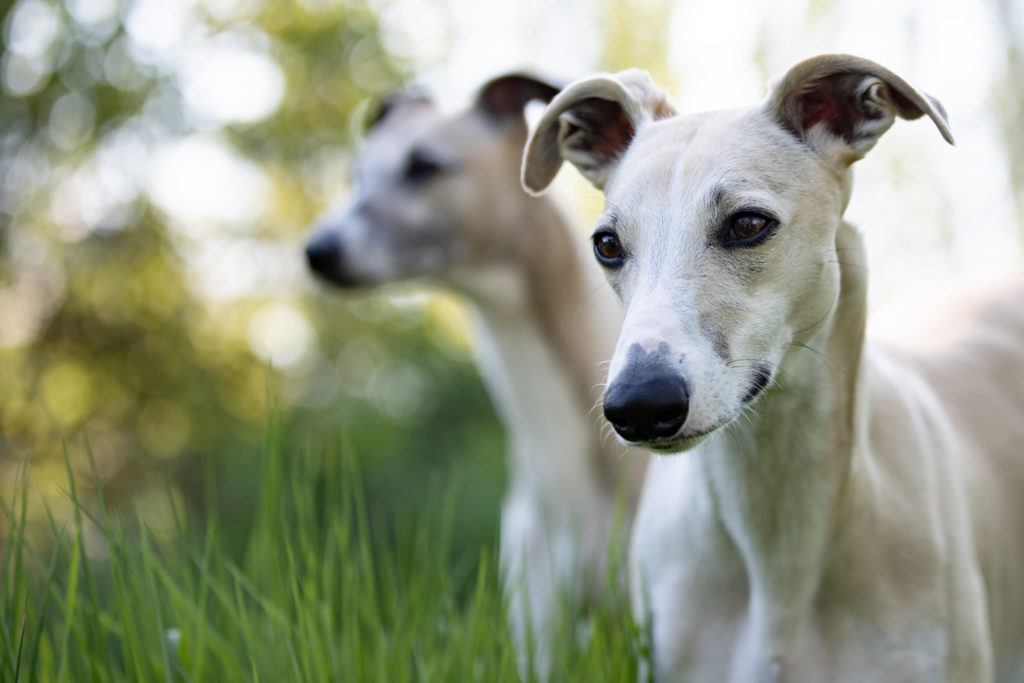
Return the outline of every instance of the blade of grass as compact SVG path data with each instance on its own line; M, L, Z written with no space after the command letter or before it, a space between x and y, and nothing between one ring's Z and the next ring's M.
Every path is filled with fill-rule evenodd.
M28 595L25 595L21 624L15 661L14 666L14 681L20 681L20 674L21 658L23 650L24 640L24 636L27 629L28 611Z
M149 543L149 527L140 519L140 537L142 568L152 608L156 621L159 645L165 683L172 683L172 671L170 654L167 645L166 630L162 614L160 595L157 590L154 578L154 569L155 559L150 550Z
M76 534L85 539L82 520L82 512L84 507L78 496L75 476L72 469L66 442L61 441L62 453L69 489L75 523ZM83 561L82 568L88 593L89 619L93 621L99 620L97 612L101 603L89 561ZM89 640L89 647L92 652L103 652L105 668L109 672L113 667L108 650L99 639L99 630L86 628L84 633ZM97 495L102 498L102 489L97 488ZM83 438L88 445L87 435L83 434Z
M44 595L43 604L37 619L36 627L31 639L32 646L32 658L29 665L27 680L32 681L39 679L36 674L40 649L39 644L42 638L43 630L47 622L46 618L49 608L51 595L50 586L54 578L60 553L60 544L56 543L52 552L50 562L45 572ZM16 675L15 681L19 680Z
M197 629L193 651L193 658L195 675L197 680L203 680L206 649L201 646L205 643L207 635L206 613L210 578L210 563L216 534L213 515L211 513L207 521L206 535L204 542L203 552L199 565L199 594L198 615L196 621Z
M14 559L14 572L13 585L11 589L12 604L16 604L15 600L20 600L19 596L23 596L26 601L21 613L23 620L26 615L28 587L24 563L24 547L26 543L25 533L27 516L28 486L27 480L28 472L28 465L27 460L21 466L19 474L19 482L17 486L21 492L19 503L21 508L17 515L18 523L12 531L17 539L17 554ZM23 633L19 633L19 648L16 652L20 658L20 641ZM15 679L17 679L18 663L14 665ZM11 661L20 662L17 658Z
M114 528L111 524L102 492L102 486L95 460L87 435L83 433L83 440L97 495L97 502L100 512L101 528L107 541L116 596L117 608L120 614L123 625L121 642L127 652L125 665L127 670L133 671L135 677L142 678L146 670L142 645L139 639L140 633L133 608L137 606L129 594L128 585L124 571L125 557L121 550L127 543L123 523L119 523L116 529L117 533L115 538ZM84 511L81 507L77 509Z
M2 637L4 650L3 669L13 676L17 652L13 645L15 641L14 624L17 624L18 584L17 577L19 573L17 565L24 561L22 548L24 533L24 516L19 516L16 511L19 504L19 491L24 497L27 460L16 470L14 487L10 504L0 497L0 503L9 522L9 532L2 567L3 590L0 590L0 633Z
M68 584L65 592L66 596L64 603L64 631L61 641L57 678L58 682L66 681L66 662L69 644L75 623L79 567L82 554L82 540L80 531L76 531L71 554L71 562L68 572Z

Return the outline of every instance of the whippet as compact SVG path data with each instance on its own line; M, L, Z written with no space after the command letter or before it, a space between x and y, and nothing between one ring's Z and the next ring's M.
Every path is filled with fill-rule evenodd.
M761 106L681 116L644 71L586 78L567 87L549 105L529 138L522 171L525 188L540 193L566 158L606 194L606 206L593 234L595 255L626 312L611 365L603 411L624 443L682 456L655 459L648 474L633 532L631 552L632 600L639 619L648 625L654 677L660 681L1024 681L1024 282L1018 279L962 308L950 308L945 329L899 349L864 342L867 276L861 237L842 217L851 193L851 164L863 157L896 119L928 116L949 143L953 140L942 105L873 61L830 54L803 61L774 82Z
M477 355L480 369L508 433L509 486L501 513L500 560L510 607L512 634L523 645L532 632L536 671L543 676L548 666L548 645L559 618L559 606L587 599L603 580L618 503L627 519L636 507L646 462L622 457L622 446L601 434L603 423L594 411L621 322L618 306L582 241L553 201L526 196L519 185L519 166L527 133L523 107L531 100L550 100L558 89L528 76L510 75L486 83L469 110L446 116L425 98L392 97L372 127L357 164L357 186L351 199L324 215L306 253L315 272L341 286L371 286L424 277L465 294L474 305L480 333Z

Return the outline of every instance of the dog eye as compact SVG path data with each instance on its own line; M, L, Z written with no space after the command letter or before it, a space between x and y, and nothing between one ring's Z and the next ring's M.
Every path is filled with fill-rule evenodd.
M745 212L735 215L730 219L725 241L726 246L749 246L757 244L767 238L778 224L778 221L761 214L752 212Z
M408 163L404 172L404 179L408 182L414 184L421 184L438 175L446 168L443 163L421 151L414 151L410 156Z
M611 268L617 268L622 265L623 255L623 251L622 246L615 234L607 231L595 233L593 238L595 255L600 263L605 266Z

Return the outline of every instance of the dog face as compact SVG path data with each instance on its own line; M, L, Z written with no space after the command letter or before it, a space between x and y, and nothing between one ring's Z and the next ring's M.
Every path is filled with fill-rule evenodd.
M606 210L594 228L596 254L626 310L625 322L610 369L605 411L620 436L633 441L655 436L645 446L679 451L734 418L767 386L790 343L804 340L829 313L837 295L839 275L834 239L843 205L843 183L818 160L801 152L798 142L779 128L753 135L762 126L757 112L728 112L659 121L640 130L607 187Z
M527 102L533 99L550 100L558 89L526 76L508 75L485 84L472 108L457 115L443 115L428 99L396 96L387 101L373 124L356 166L356 179L354 193L322 216L306 252L313 271L340 286L368 286L416 277L441 277L457 268L478 266L501 255L502 230L514 231L520 204L528 199L518 187L517 175L526 129L522 113Z
M528 143L523 177L527 190L541 190L566 158L606 192L606 205L593 233L595 256L625 308L624 326L609 371L604 413L624 441L664 452L686 451L716 429L732 422L771 384L790 347L807 342L828 320L839 295L840 255L836 251L836 233L849 196L851 163L865 154L898 114L910 119L929 113L949 140L942 108L878 65L853 57L829 56L799 64L775 85L762 107L678 117L643 73L634 72L598 77L569 86L548 108Z

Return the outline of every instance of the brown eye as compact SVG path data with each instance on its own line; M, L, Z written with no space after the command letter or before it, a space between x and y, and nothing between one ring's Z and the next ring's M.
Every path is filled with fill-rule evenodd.
M729 229L725 241L728 246L747 246L759 243L770 235L773 228L777 226L777 221L757 213L741 213L730 219Z
M593 238L595 254L597 258L605 267L616 268L622 265L623 251L621 244L618 239L613 233L607 232L597 233Z

